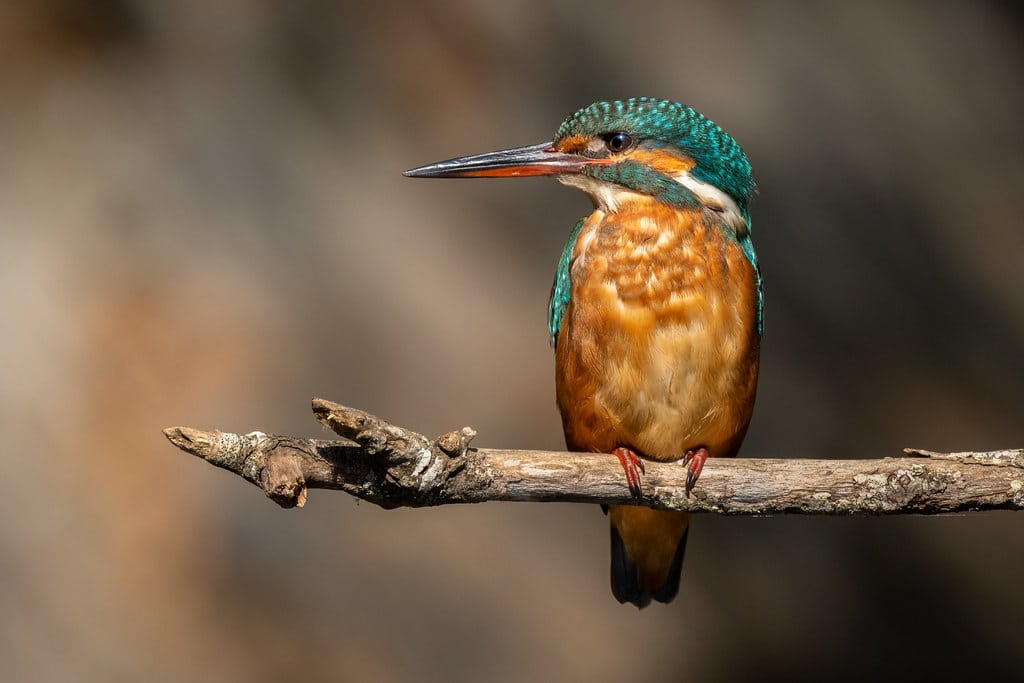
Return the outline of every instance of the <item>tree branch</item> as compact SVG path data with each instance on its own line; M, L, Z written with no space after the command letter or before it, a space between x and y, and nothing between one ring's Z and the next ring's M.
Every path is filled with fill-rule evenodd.
M254 432L244 435L179 427L163 430L174 445L253 482L282 507L304 506L308 488L337 489L386 508L498 501L549 501L615 504L632 502L618 459L602 454L469 448L475 431L467 427L432 440L364 412L315 398L312 407L316 418L347 441L300 439ZM643 483L644 504L657 508L732 514L922 514L1024 508L1024 449L987 452L945 453L905 449L905 457L864 460L755 459L710 458L691 497L684 495L685 468L676 463L647 462Z

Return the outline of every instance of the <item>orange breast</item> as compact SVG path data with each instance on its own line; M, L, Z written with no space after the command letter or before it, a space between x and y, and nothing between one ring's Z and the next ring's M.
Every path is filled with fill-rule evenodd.
M691 449L704 446L713 457L735 455L752 413L758 366L759 340L756 331L756 274L736 242L698 211L679 211L651 201L626 204L614 213L595 211L582 228L573 252L571 300L564 315L556 349L556 390L568 444L571 449L607 452L625 445L654 460L675 460Z

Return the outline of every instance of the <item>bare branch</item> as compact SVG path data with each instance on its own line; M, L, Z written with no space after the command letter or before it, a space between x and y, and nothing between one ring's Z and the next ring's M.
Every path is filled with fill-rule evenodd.
M253 432L244 435L179 427L167 428L164 433L174 445L253 482L282 507L303 506L309 488L337 489L386 508L494 501L552 501L615 504L632 502L618 460L603 454L469 448L475 432L468 427L433 440L364 412L315 398L312 407L317 419L348 441L300 439ZM906 449L904 457L867 460L752 459L709 459L691 497L684 496L685 468L675 463L647 462L643 482L644 504L659 508L732 514L926 514L1024 507L1024 450L951 453Z

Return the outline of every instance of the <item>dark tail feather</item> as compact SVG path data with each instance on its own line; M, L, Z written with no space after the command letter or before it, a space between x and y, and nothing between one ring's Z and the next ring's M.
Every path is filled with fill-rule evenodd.
M672 563L665 581L661 586L652 593L654 600L664 603L668 603L674 599L678 592L680 584L681 570L685 554L686 544L688 533L688 527L679 542Z
M610 525L611 533L611 586L613 594L620 604L631 603L642 609L649 604L651 596L644 593L640 588L638 581L636 567L629 558L621 537L614 524Z
M660 585L653 589L641 586L637 567L629 557L621 536L615 525L611 523L611 586L614 597L621 603L631 603L640 608L646 607L653 599L663 603L669 603L677 594L679 589L682 563L684 558L688 529L684 530L676 549L665 579Z

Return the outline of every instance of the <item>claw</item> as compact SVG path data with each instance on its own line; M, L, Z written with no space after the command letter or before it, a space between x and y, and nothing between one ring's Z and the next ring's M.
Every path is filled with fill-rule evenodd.
M682 460L682 464L687 466L687 475L685 485L685 493L688 498L690 493L697 481L701 473L709 454L706 448L702 447L697 449L687 451Z
M640 474L645 472L643 461L640 458L633 450L625 447L618 447L613 452L619 460L625 472L628 487L633 498L638 502L642 500L642 492Z

